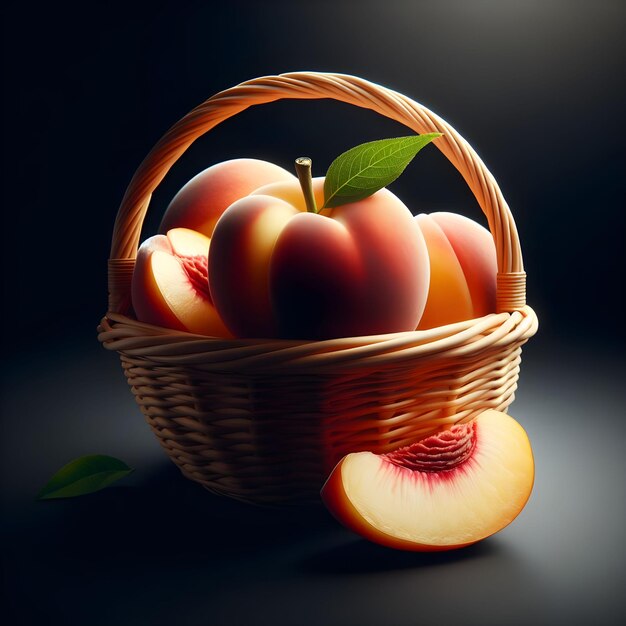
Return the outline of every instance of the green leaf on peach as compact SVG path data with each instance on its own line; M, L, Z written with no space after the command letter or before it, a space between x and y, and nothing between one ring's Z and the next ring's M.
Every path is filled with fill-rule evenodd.
M430 133L419 135L386 139L369 142L359 145L343 153L332 162L326 174L324 186L324 208L332 208L345 204L361 200L373 194L398 178L406 167L422 148L441 135L441 133Z

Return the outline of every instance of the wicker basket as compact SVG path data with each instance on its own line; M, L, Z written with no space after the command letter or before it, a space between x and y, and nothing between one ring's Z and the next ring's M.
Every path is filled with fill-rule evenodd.
M521 346L537 331L537 317L525 303L525 276L516 225L495 181L471 147L443 120L406 96L354 76L309 72L260 77L214 95L175 124L154 147L137 170L122 201L115 223L109 267L109 310L99 326L99 339L105 348L119 352L123 369L140 409L165 450L184 475L214 492L254 503L283 504L319 502L319 490L335 463L348 452L367 450L383 454L442 426L470 420L487 407L505 411L514 398L520 367ZM228 340L185 333L141 323L133 319L130 303L130 284L143 221L153 190L192 142L224 120L253 105L284 99L330 98L371 110L400 122L416 133L443 132L436 145L464 177L486 216L498 252L497 314L429 330L321 341L259 340Z

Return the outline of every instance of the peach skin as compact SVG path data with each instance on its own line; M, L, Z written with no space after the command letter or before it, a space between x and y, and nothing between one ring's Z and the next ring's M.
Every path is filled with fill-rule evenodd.
M476 222L462 215L450 212L437 212L429 215L442 230L450 243L461 266L471 295L473 311L473 317L480 317L496 311L496 288L497 262L495 246L491 233L485 228Z
M428 290L429 272L428 252L420 230L407 207L390 191L384 188L363 200L316 213L309 210L299 180L295 179L264 186L234 203L226 210L216 225L209 255L209 279L212 298L225 324L234 335L240 337L272 337L322 340L335 337L368 335L413 330L422 315ZM324 178L312 179L312 191L318 206L322 206Z
M218 163L199 173L180 189L167 208L158 231L163 234L174 228L183 227L198 231L211 238L217 220L229 205L261 186L273 182L295 180L293 175L279 166L262 160L246 158L239 158Z
M497 267L495 247L491 234L477 223L463 216L445 212L439 212L430 214L420 214L415 218L425 238L430 260L431 276L428 298L424 312L417 329L426 329L483 316L489 313L495 312L496 281Z

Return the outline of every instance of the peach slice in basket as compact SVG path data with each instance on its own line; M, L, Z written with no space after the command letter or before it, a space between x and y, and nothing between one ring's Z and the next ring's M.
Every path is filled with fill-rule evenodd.
M322 489L322 499L332 514L345 526L372 541L393 548L417 551L436 551L463 547L490 536L508 525L522 510L531 493L534 479L534 463L531 447L525 431L512 417L494 410L487 410L470 422L453 426L391 453L377 455L370 452L350 453L337 464Z
M165 235L156 235L143 242L138 251L132 282L132 301L137 319L144 322L178 330L201 334L225 337L230 336L214 306L210 294L207 268L210 239L202 234L187 228L174 228Z

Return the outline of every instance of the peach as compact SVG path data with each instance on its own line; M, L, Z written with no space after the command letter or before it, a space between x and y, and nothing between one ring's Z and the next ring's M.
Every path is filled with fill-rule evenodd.
M207 268L210 239L202 234L189 229L179 228L168 231L167 235L156 235L143 242L138 251L131 289L133 307L138 320L160 326L200 334L226 337L230 336L213 305L208 285Z
M532 490L534 478L534 461L528 437L522 427L508 415L494 410L487 410L470 422L457 425L387 454L377 455L370 452L358 452L347 455L337 465L322 488L321 496L329 511L349 529L374 542L393 548L417 551L436 551L463 547L481 540L499 531L513 521L526 504Z
M428 298L424 312L417 329L425 329L483 316L496 310L496 284L497 266L495 246L490 232L471 219L454 213L438 212L427 215L422 213L415 218L425 238L430 259L431 277Z
M172 200L166 210L159 229L159 233L165 233L174 228L182 227L195 230L211 238L216 223L220 216L230 204L263 185L276 181L296 179L293 175L279 166L258 159L240 158L218 163L199 173L182 187Z
M226 325L236 337L273 337L320 340L329 338L377 334L414 330L425 306L428 289L428 255L422 234L407 207L390 191L384 188L363 200L316 213L308 211L300 182L294 177L293 181L283 181L264 186L231 205L216 224L209 255L209 279L212 298ZM323 178L312 179L313 192L318 206L323 206Z

